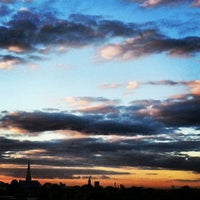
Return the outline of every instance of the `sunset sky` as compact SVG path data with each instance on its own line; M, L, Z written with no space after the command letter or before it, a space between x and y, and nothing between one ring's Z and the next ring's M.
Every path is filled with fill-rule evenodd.
M194 187L200 187L200 34L200 0L100 0L0 0L0 133L0 181L9 182L13 179L24 179L26 174L27 160L31 159L32 177L42 182L62 182L68 185L81 185L87 183L87 178L92 175L92 181L98 180L103 186L124 184L126 186L165 187L188 185Z

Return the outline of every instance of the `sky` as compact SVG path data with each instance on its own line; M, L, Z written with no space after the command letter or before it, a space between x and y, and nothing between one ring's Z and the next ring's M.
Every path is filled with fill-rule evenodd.
M0 181L9 182L14 179L20 180L25 178L26 174L27 160L30 160L33 179L43 182L61 182L67 185L82 185L87 183L87 179L91 176L93 181L98 180L102 186L117 185L151 187L178 187L186 185L193 187L200 187L200 33L200 0L110 0L104 1L89 0L85 1L77 0L0 0L0 133Z

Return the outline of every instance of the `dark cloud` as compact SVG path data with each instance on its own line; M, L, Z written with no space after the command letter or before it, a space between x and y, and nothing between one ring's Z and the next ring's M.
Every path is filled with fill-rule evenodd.
M78 131L84 134L90 134L90 138L57 140L45 142L36 142L12 140L0 138L1 154L0 162L5 163L24 163L28 157L32 158L35 164L40 165L79 167L107 166L108 167L121 167L125 166L134 167L141 167L155 169L160 168L178 170L188 170L200 173L199 169L200 161L199 157L191 157L189 152L200 151L199 135L192 131L199 128L199 118L200 102L198 96L186 95L181 98L167 99L163 101L150 100L136 101L131 102L131 106L116 106L117 112L110 111L110 113L103 114L94 112L87 115L83 111L82 115L76 115L57 111L51 112L17 112L15 113L3 112L1 118L1 128L9 129L10 127L20 129L24 135L24 130L33 133L40 134L44 131L48 131L69 130ZM96 135L108 135L112 134L118 135L118 139L114 141L98 138L91 138ZM187 133L181 134L181 127L191 128L191 133ZM175 82L165 81L164 84L176 84ZM18 159L14 159L19 153L22 157ZM140 135L140 138L131 137L136 135ZM151 106L151 113L147 110ZM61 157L63 159L54 159Z
M8 24L10 24L10 28L4 27L0 27L0 47L9 49L9 47L13 47L14 46L20 48L18 49L23 49L23 51L32 49L31 41L30 39L34 37L34 32L33 30L35 26L33 26L35 25L29 22L31 21L24 20L22 21L12 21Z
M199 167L200 162L200 158L198 157L194 158L192 156L189 160L184 157L165 154L152 152L142 151L137 151L131 150L133 151L122 151L115 154L108 153L103 157L96 161L98 166L101 162L105 162L106 167L107 166L112 166L114 167L119 166L123 167L127 166L138 167L144 167L144 168L148 167L153 169L157 169L161 168L166 169L194 171L199 173L200 171L198 165ZM125 161L124 158L128 158Z
M194 97L180 101L173 101L166 104L157 105L158 112L156 115L157 118L166 124L170 126L181 127L199 127L200 121L200 99L197 95L197 97L194 96Z
M40 13L35 10L31 10L25 9L26 10L21 10L14 14L10 20L4 20L8 22L1 23L0 32L0 48L5 49L10 53L16 53L21 54L24 60L28 55L33 57L35 53L42 54L45 52L50 51L52 46L60 46L68 48L73 48L85 46L90 45L99 45L103 43L111 38L116 37L128 37L136 35L139 33L137 25L133 24L127 24L120 21L104 20L99 17L95 16L84 15L74 14L69 17L69 20L63 19L62 20L57 18L54 12L46 12ZM11 12L4 4L0 8L0 12L4 15Z
M172 85L170 86L179 85L185 85L186 83L182 81L180 82L169 80L163 80L161 81L152 81L146 82L146 84L155 85Z
M76 175L86 175L84 174L93 175L103 175L99 178L106 179L105 177L110 177L106 175L126 175L129 173L123 173L112 171L101 170L97 170L89 169L91 170L83 169L72 169L74 170L69 169L65 169L59 168L61 169L42 168L38 169L39 168L33 168L32 171L32 176L35 178L56 179L54 178L65 179L79 179L82 177ZM4 167L1 171L2 175L11 176L21 178L25 178L26 170L26 168L17 168L15 169L11 168L5 169Z
M12 139L8 139L1 137L0 136L0 140L1 150L0 150L2 154L6 152L7 151L13 152L22 151L33 149L39 149L43 148L43 146L44 144L39 142L21 141Z
M0 138L0 143L1 147L0 154L1 154L0 163L9 164L22 164L26 165L28 158L31 158L31 162L39 168L34 168L34 176L48 178L52 177L67 178L83 174L93 175L91 174L104 175L119 175L124 173L103 170L93 170L92 167L99 166L120 168L123 167L136 167L156 169L163 168L163 169L186 170L192 171L199 173L200 157L191 157L185 153L184 155L178 152L200 151L200 141L196 140L192 140L184 141L185 140L173 141L173 135L170 142L168 138L163 141L159 141L159 136L152 136L152 141L150 138L146 139L121 139L114 141L100 139L90 138L47 141L40 142L22 141ZM16 171L12 170L1 170L2 172L7 171L7 173L17 173L19 177L21 172L24 177L24 170ZM73 167L75 170L66 169L66 167ZM55 170L50 167L59 167L60 169ZM76 169L76 167L83 167L83 170ZM16 156L20 154L20 158Z
M200 179L191 179L193 180L189 179L175 179L172 181L183 182L196 183L200 182Z
M180 127L188 127L199 128L200 120L200 113L198 112L200 109L200 100L198 96L191 95L189 96L185 95L182 99L167 99L163 101L150 100L132 101L130 106L106 106L92 107L76 110L82 113L79 116L71 113L59 112L56 110L53 112L45 112L39 111L31 112L27 112L5 113L0 120L0 124L1 128L9 129L10 127L14 127L30 133L47 131L68 130L78 131L84 134L99 135L112 135L112 134L125 136L126 135L148 135L174 132L173 129L177 129ZM174 82L164 81L164 84L177 84ZM93 101L94 99L87 98L87 101ZM107 101L107 100L100 98L99 101Z
M16 64L22 63L25 61L21 58L16 56L8 55L3 55L5 56L0 56L0 62L10 62L8 61L12 62L16 62Z
M188 37L177 39L171 38L159 32L155 27L150 29L149 30L149 25L145 25L132 23L125 23L121 21L103 19L101 16L95 16L76 14L69 16L69 19L58 19L54 12L47 12L41 13L34 10L30 10L21 10L14 14L12 18L5 23L0 28L0 48L5 49L10 53L14 52L22 55L24 60L26 52L30 56L35 53L42 54L49 52L54 46L54 52L56 48L60 46L68 48L73 48L82 47L90 45L101 45L116 37L121 37L125 39L125 42L121 44L111 44L102 48L100 55L103 58L109 59L117 57L119 58L128 59L140 57L146 55L165 52L170 55L175 56L192 56L199 52L200 41L199 37ZM110 47L117 52L117 54L113 53L111 57L107 55ZM10 12L8 8L2 5L2 13Z
M124 22L117 21L103 20L99 22L99 28L100 32L106 35L114 37L119 36L130 36L135 35L135 34L140 32L137 25L132 23L126 24L122 23Z
M114 116L110 113L112 115L85 115L81 116L60 112L52 112L54 113L46 112L42 112L38 111L33 113L25 112L10 113L2 117L0 126L7 129L10 127L15 127L24 130L28 132L37 132L59 130L73 130L88 134L100 134L107 135L111 134L122 135L153 134L159 133L164 130L162 126L159 122L155 121L149 117L141 117L139 118L133 115L131 116L124 116L120 114L113 118L109 118Z
M130 107L131 109L129 110L129 107L126 108L130 111L136 109L135 110L135 111L138 115L145 116L150 116L156 119L160 122L164 123L166 128L173 127L188 127L199 128L200 120L199 122L200 114L200 100L199 95L195 95L187 94L188 95L183 95L179 97L170 98L162 101L150 100L134 101L130 102L132 106ZM150 84L165 84L178 85L176 84L191 86L195 88L196 86L196 90L191 89L193 90L192 91L198 94L198 86L193 84L193 82L172 82L167 81L159 83L160 82L150 82Z
M65 44L71 46L69 47L83 46L94 43L98 43L103 41L112 37L116 37L120 36L123 37L127 37L132 36L138 34L138 28L133 24L126 24L122 22L118 21L100 20L95 16L79 15L73 15L69 18L76 21L68 21L64 20L62 21L58 21L53 24L46 24L42 26L38 35L38 41L44 44L48 43L49 44L55 43L56 44Z
M16 113L4 116L1 121L1 125L5 128L10 126L11 124L16 127L32 132L38 132L52 130L60 130L64 129L77 130L83 131L88 126L89 122L88 120L79 116L74 115L60 112L59 113L39 112L27 113L29 112L18 112L20 113Z
M141 33L140 37L135 37L131 39L126 40L124 43L118 44L111 44L106 46L102 48L100 52L100 56L105 59L121 58L122 59L134 59L151 54L156 54L165 52L166 53L171 56L186 56L184 57L193 56L200 51L200 38L198 37L188 37L176 39L172 38L170 38L164 35L159 33L155 30L146 30L142 32ZM112 55L109 51L113 51Z

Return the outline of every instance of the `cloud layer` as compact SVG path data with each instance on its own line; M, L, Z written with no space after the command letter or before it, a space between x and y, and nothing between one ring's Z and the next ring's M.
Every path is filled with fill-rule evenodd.
M23 112L11 113L4 116L1 120L1 128L10 129L10 127L14 127L22 131L33 132L51 131L60 130L70 130L79 131L85 133L85 134L104 135L114 134L119 135L125 135L148 134L155 134L157 131L159 134L162 129L162 124L150 118L135 116L134 114L132 115L127 112L127 113L122 114L120 110L122 108L113 107L113 109L107 108L107 113L105 116L105 112L101 111L101 109L106 109L106 107L99 109L99 115L95 107L94 110L90 109L90 115L85 115L81 116L60 112L56 113L42 112L35 112L31 113L27 112ZM82 113L89 113L85 110L82 110ZM134 107L131 109L134 111Z
M61 19L52 12L42 14L32 9L21 9L14 13L10 11L12 16L3 22L0 28L0 48L5 52L1 53L0 68L3 69L10 69L16 65L35 62L39 59L45 59L48 54L55 53L62 53L72 48L86 47L91 46L97 49L99 58L105 60L116 59L135 59L139 57L154 54L165 53L171 56L185 56L183 57L193 56L199 53L199 45L200 41L199 37L172 38L166 35L156 28L156 21L149 26L147 21L145 24L128 23L117 20L110 20L106 19L102 16L87 15L79 14L72 14L66 19ZM9 8L5 7L1 7L1 12L9 12ZM113 40L121 38L120 42L112 43ZM157 1L157 4L161 4L163 1Z
M16 113L3 112L0 122L1 129L5 132L17 130L17 134L28 135L32 136L53 132L55 135L59 133L66 135L66 139L57 139L46 141L21 141L14 139L5 139L3 133L0 139L1 147L1 163L24 163L28 157L31 157L36 165L61 166L59 171L52 170L49 174L47 171L45 176L50 178L56 173L58 178L73 178L82 174L118 175L114 172L108 171L84 171L76 170L72 171L61 168L65 166L72 167L92 167L99 166L120 168L118 167L138 167L154 169L160 169L187 170L199 173L200 156L192 156L192 152L200 152L199 148L200 100L198 95L191 94L187 94L177 98L170 98L162 101L158 100L145 100L131 101L129 106L112 105L114 109L107 109L107 113L100 110L79 110L79 114L54 111L44 112L40 111L30 112L14 112ZM196 86L197 81L185 82L163 81L157 81L153 82L147 82L144 84L169 84L173 86L180 84ZM106 102L109 100L101 97L78 97L78 100L84 100L88 102ZM84 138L67 138L68 133L73 134L73 130ZM190 130L185 133L184 129ZM16 172L10 170L11 174ZM124 157L129 158L124 161Z
M199 45L200 41L199 37L189 37L178 39L173 39L159 33L155 30L147 30L143 32L142 32L140 36L133 37L126 40L122 43L116 44L111 44L107 45L101 49L99 55L104 59L121 59L126 60L131 59L135 59L139 57L146 56L151 54L166 53L171 56L180 56L187 57L192 56L199 52Z

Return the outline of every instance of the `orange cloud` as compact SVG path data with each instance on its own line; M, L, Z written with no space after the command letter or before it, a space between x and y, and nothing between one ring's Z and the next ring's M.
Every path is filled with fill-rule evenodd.
M68 104L72 107L84 107L89 105L91 103L86 99L74 97L68 97L65 99Z
M15 66L14 65L18 63L18 60L9 60L5 61L0 61L0 69L11 69Z
M111 100L106 98L100 97L67 97L66 100L68 104L72 107L76 108L80 110L88 110L92 109L96 107L96 108L100 108L112 105L115 105L119 103L119 100Z
M102 104L100 105L90 106L78 109L79 110L75 110L78 112L91 113L106 113L104 114L112 112L113 113L117 113L119 112L115 107L107 105Z
M197 80L193 81L189 82L188 81L187 86L189 86L190 90L190 92L194 95L200 96L200 80Z
M11 45L13 46L9 46L8 49L9 51L17 53L21 53L25 51L25 49L19 46Z
M114 45L108 45L101 49L100 52L100 57L104 59L109 60L113 58L115 58L121 55L122 53L122 47L121 49L120 45L116 45L112 44Z
M145 2L141 5L144 7L155 6L163 2L161 1L163 0L146 0L148 1L143 1Z
M139 85L139 83L135 81L129 81L126 87L126 89L136 89Z

